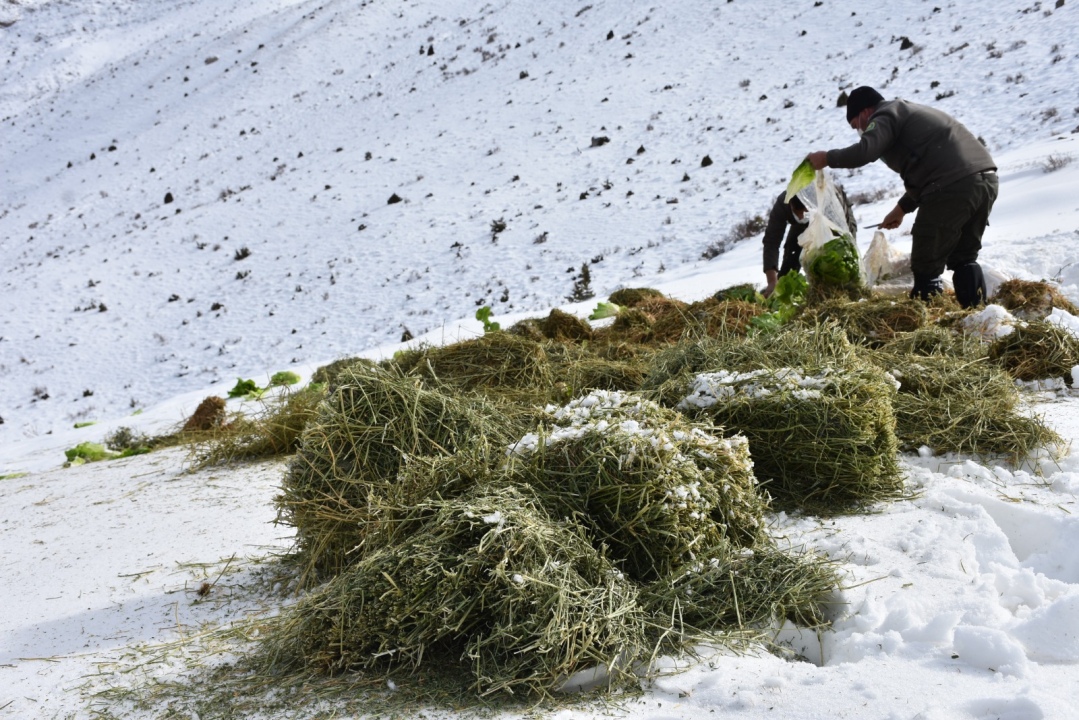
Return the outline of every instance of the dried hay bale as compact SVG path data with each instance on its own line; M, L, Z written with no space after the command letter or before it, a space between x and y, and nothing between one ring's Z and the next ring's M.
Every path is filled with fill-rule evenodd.
M1067 330L1043 320L1033 320L1026 323L1017 324L1010 333L993 342L989 349L989 358L1018 380L1028 381L1052 378L1065 378L1070 385L1072 368L1079 363L1079 339Z
M573 672L597 666L624 673L622 658L636 656L644 645L644 616L636 602L637 591L592 545L573 521L554 521L525 489L482 487L453 499L430 499L415 509L429 519L406 539L372 552L343 574L299 602L285 617L269 642L269 655L280 669L301 668L329 672L417 667L446 658L470 667L475 690L482 694L501 692L549 695Z
M691 332L701 333L711 336L724 336L732 333L742 335L747 332L752 319L767 312L767 308L757 302L736 299L720 300L710 298L706 300L692 304L689 309L689 314L692 320L687 329Z
M609 297L609 301L624 308L631 308L636 306L647 300L654 298L663 298L664 296L660 291L650 288L623 288L612 293Z
M796 508L819 514L846 512L900 496L903 487L896 458L897 445L892 404L897 384L878 369L866 363L854 362L841 366L791 367L767 366L747 372L720 371L697 374L679 407L694 417L704 417L748 437L755 474L782 510Z
M840 582L834 565L815 556L785 552L770 544L763 544L753 549L739 549L723 544L698 551L696 558L642 589L639 601L666 632L660 649L676 652L681 641L722 630L747 630L766 627L788 620L804 627L822 627L826 622L828 605L835 601L835 589Z
M1011 377L990 362L983 354L914 356L894 352L877 351L870 356L871 361L895 377L901 385L893 403L896 420L896 432L901 448L912 451L926 446L939 453L949 452L1006 457L1013 462L1019 462L1036 450L1053 446L1061 442L1060 437L1046 426L1042 420L1024 408L1018 391Z
M972 359L985 356L986 352L983 344L975 338L965 333L959 333L945 327L930 325L911 332L897 333L888 341L882 344L879 349L888 354L924 356L933 355L945 355Z
M466 446L482 457L489 441L501 448L517 430L493 409L474 398L459 398L423 387L420 378L406 376L396 370L354 365L340 372L338 388L319 406L318 416L308 423L298 455L293 459L283 481L282 493L277 499L278 521L297 529L297 546L306 565L305 580L311 573L338 574L350 561L349 552L363 544L365 528L400 497L399 476L406 458L426 456L450 456Z
M516 335L540 343L544 342L546 338L543 331L542 320L535 318L526 318L509 327L505 332L512 335Z
M839 286L824 282L810 282L806 295L806 303L808 307L831 301L846 301L851 302L869 298L870 290L862 285L849 285Z
M578 341L591 339L593 332L591 326L584 320L574 315L557 309L552 309L547 318L539 323L544 336L550 339L560 341Z
M752 283L743 283L717 291L712 297L718 301L736 300L751 303L764 304L765 299Z
M625 342L638 343L652 342L654 338L652 327L656 319L640 308L630 307L621 309L610 326L596 330L595 336L599 341L614 342L620 340Z
M606 545L612 558L634 580L663 577L699 549L725 541L740 547L754 545L763 535L762 515L766 506L757 491L744 437L719 438L717 428L688 422L682 415L630 394L597 390L560 408L549 408L550 426L526 435L512 446L510 472L515 479L533 487L555 517L574 516L589 530L595 544Z
M312 376L311 383L324 385L328 387L332 387L341 371L357 363L371 366L376 363L368 359L357 357L349 357L345 358L341 358L318 368Z
M309 385L297 391L287 391L279 397L263 399L262 410L249 417L238 418L203 440L194 450L196 468L220 464L286 455L295 452L299 447L302 434L307 424L318 416L318 405L326 395L321 385Z
M194 412L184 423L181 432L185 433L202 432L209 432L224 425L226 418L226 399L216 396L209 396L202 400Z
M693 376L698 373L721 369L746 371L769 367L800 367L847 366L858 360L858 351L848 340L843 330L833 323L810 329L799 325L782 326L775 332L754 334L749 336L732 335L685 340L671 347L658 351L650 362L649 372L642 387L642 392L657 394L665 405L674 406L684 398Z
M584 358L569 365L566 369L566 381L573 394L577 394L595 389L629 391L634 391L639 389L645 378L645 368L643 363L592 358Z
M1040 320L1046 318L1053 308L1060 308L1074 315L1079 315L1079 309L1061 293L1057 286L1043 281L1027 281L1014 279L1002 282L991 301L1004 307L1021 320Z
M849 340L853 343L867 345L873 347L890 340L898 333L907 333L915 331L927 325L930 317L926 304L920 301L907 299L873 298L860 302L832 299L807 307L800 321L809 325L816 325L835 320L846 332Z
M543 345L521 336L500 332L493 332L473 339L441 347L426 347L395 360L402 368L443 385L461 390L516 389L544 394L552 383L550 365Z

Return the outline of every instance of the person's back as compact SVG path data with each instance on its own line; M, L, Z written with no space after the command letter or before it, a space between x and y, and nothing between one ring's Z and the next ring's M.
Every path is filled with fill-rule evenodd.
M901 99L881 102L869 118L869 124L859 144L828 152L828 163L830 167L844 168L859 167L879 158L903 179L910 200L904 209L909 213L916 208L924 194L937 190L961 178L996 168L993 158L977 138L961 123L942 111Z

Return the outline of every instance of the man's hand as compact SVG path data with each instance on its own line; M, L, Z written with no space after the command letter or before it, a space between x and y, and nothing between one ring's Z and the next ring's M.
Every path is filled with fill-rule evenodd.
M765 270L767 284L764 290L762 291L762 295L767 299L774 291L777 283L778 273L776 269Z
M879 227L883 229L895 229L900 226L906 213L899 205L896 205L884 218Z
M815 170L820 170L828 166L827 157L827 151L816 151L808 154L806 158L808 160Z

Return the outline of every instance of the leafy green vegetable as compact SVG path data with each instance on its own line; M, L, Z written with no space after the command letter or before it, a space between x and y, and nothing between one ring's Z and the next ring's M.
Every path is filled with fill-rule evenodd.
M798 307L804 304L808 290L808 281L800 272L788 272L779 279L773 292L769 299L770 306L776 309L784 307Z
M622 307L612 302L599 302L594 310L588 317L589 320L597 320L617 316Z
M791 198L814 181L816 172L807 158L795 169L787 188L784 202L789 203Z
M228 398L234 398L257 397L261 394L261 390L253 380L238 378L236 384L228 393Z
M483 323L485 333L496 332L500 330L500 324L489 320L492 312L490 306L484 306L476 311L475 318Z
M779 279L772 294L767 300L767 304L773 311L751 318L750 327L755 332L770 332L776 330L791 319L805 302L808 289L808 283L804 275L798 272L788 272Z
M860 271L857 251L849 235L841 235L823 245L809 260L807 272L814 281L837 286L845 286L860 281Z
M300 382L300 376L294 372L288 371L280 371L273 374L270 379L269 386L286 386L296 384Z
M91 462L112 459L119 457L117 454L109 452L103 445L89 442L83 442L71 449L65 450L65 455L69 464L76 465Z

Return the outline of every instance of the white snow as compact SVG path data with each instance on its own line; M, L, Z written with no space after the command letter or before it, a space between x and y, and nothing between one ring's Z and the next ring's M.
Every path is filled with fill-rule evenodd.
M584 317L618 286L650 286L690 302L742 281L764 282L757 236L706 262L700 254L746 217L765 213L805 153L855 141L835 103L840 90L863 84L952 112L984 139L999 165L1001 188L981 256L992 290L1007 277L1054 280L1074 303L1079 296L1078 5L1029 0L723 2L698 4L465 2L338 0L98 1L22 0L1 4L0 172L0 717L88 717L108 704L95 693L125 679L125 661L255 613L279 612L280 595L265 590L267 557L290 546L289 529L272 525L282 462L187 472L179 450L63 469L63 450L125 426L153 434L175 426L208 394L224 395L240 376L262 383L289 368L306 380L317 366L341 356L385 357L407 328L419 342L449 342L483 332L474 310L486 304L502 327L557 306ZM902 457L914 498L850 518L772 517L772 531L840 562L847 578L829 631L820 636L785 627L778 636L811 663L765 653L660 659L660 667L684 669L648 685L642 696L596 712L640 720L732 715L742 718L1069 718L1079 689L1079 459L1034 458L1019 470L926 452ZM856 210L862 226L879 222L901 193L899 178L880 164L836 175L850 193L883 193ZM1038 409L1064 438L1079 440L1079 399L1070 388L1040 388ZM583 263L588 263L596 299L564 304ZM162 653L155 678L176 677L184 653ZM887 238L899 252L910 252L910 219ZM583 423L602 421L596 407L580 407ZM579 718L577 708L550 717Z

